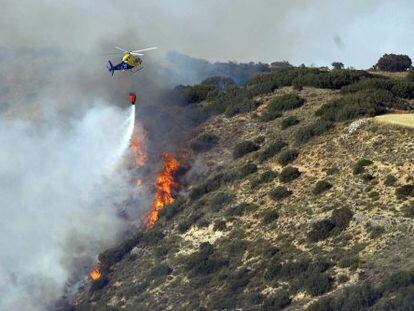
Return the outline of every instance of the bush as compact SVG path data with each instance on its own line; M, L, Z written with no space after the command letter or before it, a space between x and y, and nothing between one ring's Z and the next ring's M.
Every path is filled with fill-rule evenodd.
M214 225L214 230L217 231L225 231L227 228L226 222L222 220L218 220L220 221L216 221Z
M314 193L312 194L318 195L326 191L327 191L332 188L332 185L328 182L325 180L321 180L323 181L318 181L315 186L312 192Z
M166 264L161 264L157 265L150 271L148 276L149 276L150 279L157 279L164 276L169 275L172 271L172 269Z
M294 149L295 150L288 150L282 151L278 157L278 163L283 166L285 166L290 163L294 161L298 156L299 155L298 151Z
M282 113L278 111L271 111L273 112L265 111L260 117L260 121L264 122L268 122L273 120L282 116Z
M256 172L257 170L257 166L253 163L249 163L241 167L240 171L241 177L244 177Z
M396 193L397 197L403 199L403 198L412 197L414 196L414 184L406 184L408 185L404 185L396 189Z
M356 82L362 79L368 78L372 76L372 75L365 71L361 70L354 70L349 69L345 70L340 70L324 71L317 73L308 73L304 75L299 76L292 81L292 85L296 88L301 88L307 86L319 88L332 89L339 89L345 86Z
M278 292L272 296L268 298L266 298L263 304L263 310L280 310L284 308L290 304L291 303L291 299L287 291L282 290Z
M308 126L300 128L295 134L295 141L300 144L306 143L308 141L315 136L318 136L322 134L328 130L333 127L333 123L331 121L319 120Z
M397 180L397 178L392 175L388 174L390 175L387 175L384 181L384 184L389 187L394 186L396 184Z
M403 205L402 210L404 217L410 218L414 218L414 204L408 204L404 206Z
M206 133L201 135L195 140L191 143L191 148L196 152L205 152L211 149L217 145L219 141L219 137L215 135L210 133Z
M366 310L377 302L378 299L382 296L380 292L367 284L361 284L363 285L358 285L351 287L346 288L343 296L334 308L334 310Z
M216 194L215 194L208 203L208 208L214 212L217 212L223 208L224 206L229 204L233 201L235 196L232 194L230 193L220 192Z
M233 158L236 159L242 157L247 154L255 151L259 150L260 147L253 142L251 141L245 141L236 145L233 151Z
M163 217L165 217L166 220L169 220L173 218L185 208L185 205L182 199L178 198L172 204L165 208L161 210L160 216Z
M331 235L332 231L335 227L335 224L331 221L327 219L328 220L325 220L319 221L313 224L311 230L308 234L309 241L316 242L323 240L327 238Z
M277 211L275 210L268 210L263 213L263 216L262 221L264 225L269 224L273 222L278 219L279 215Z
M282 129L286 129L287 128L295 125L299 123L300 122L299 119L294 116L289 116L281 121L281 127Z
M412 63L411 59L407 55L385 54L378 60L378 61L374 68L384 71L396 72L407 71L410 67Z
M272 157L280 152L287 144L282 140L278 139L273 143L268 146L259 156L258 158L260 161L264 161Z
M397 100L391 92L384 90L365 90L354 93L349 93L340 98L331 101L321 107L316 113L317 116L321 116L325 120L336 122L340 122L354 119L360 117L371 117L385 113L387 109L396 106Z
M280 181L285 183L290 182L300 177L301 173L298 169L294 167L289 166L284 168L283 168L279 176L279 179Z
M267 107L269 112L277 112L295 109L300 107L304 105L305 100L302 98L294 94L287 94L276 97L269 102L268 107Z
M361 174L365 172L365 167L368 166L372 165L374 163L370 160L366 159L361 159L354 165L353 170L353 174L356 175Z
M229 170L229 171L221 173L219 173L210 178L200 186L194 188L190 193L190 197L193 201L194 200L198 199L207 193L217 190L222 186L235 180L239 178L240 177L238 173L233 170Z
M228 260L222 258L217 255L213 246L209 242L205 242L200 244L198 251L190 255L186 258L184 263L186 267L189 272L189 276L207 275L216 272L222 268L228 265Z
M163 234L156 230L152 230L144 235L142 233L138 233L120 244L99 254L98 258L100 263L105 267L109 267L120 261L125 255L129 254L133 247L137 246L141 242L146 242L149 236L158 235L158 233ZM149 233L152 232L154 233Z
M234 86L236 85L235 81L231 78L230 77L218 76L214 76L206 79L201 82L201 85L212 86L213 86L216 91L222 91L228 87L230 86Z
M292 192L285 187L283 186L279 186L273 190L269 193L270 197L274 200L281 200L290 196L291 196Z
M328 274L324 273L315 273L310 276L310 277L306 279L305 288L308 293L313 296L318 296L323 294L329 291L332 285L332 279Z
M237 103L232 103L228 105L225 111L225 113L226 117L230 117L235 116L235 115L249 112L254 111L259 107L259 103L256 101L252 99L244 99Z
M347 228L353 216L353 212L348 208L347 207L343 207L333 211L330 219L333 224L341 231Z
M332 62L331 66L336 70L339 70L344 69L344 64L341 62Z
M265 171L260 177L255 179L251 181L251 184L252 188L256 188L257 187L261 184L264 183L268 183L275 179L277 177L277 173L276 173L273 171Z

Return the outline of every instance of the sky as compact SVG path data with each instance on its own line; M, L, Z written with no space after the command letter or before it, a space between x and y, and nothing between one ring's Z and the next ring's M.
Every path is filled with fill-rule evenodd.
M364 68L371 67L382 54L389 52L410 54L414 47L414 42L409 36L413 23L414 4L409 0L380 1L299 0L282 1L260 0L256 1L242 0L212 0L208 1L172 0L144 1L140 0L103 1L81 0L74 1L56 0L20 1L2 0L2 18L0 22L0 46L11 47L57 47L69 50L92 52L112 52L112 46L121 45L128 49L135 49L148 46L160 46L157 55L162 56L167 52L173 50L212 61L225 61L232 60L242 62L255 61L270 62L278 60L287 60L295 64L307 64L326 65L334 61L341 61L349 66Z

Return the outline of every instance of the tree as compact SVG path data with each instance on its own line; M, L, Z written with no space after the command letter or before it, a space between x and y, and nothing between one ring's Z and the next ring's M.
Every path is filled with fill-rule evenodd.
M412 62L409 56L405 55L388 54L384 54L378 61L374 68L377 69L384 71L397 72L407 71L410 67L412 64Z
M333 62L331 65L335 68L333 69L340 70L344 68L344 64L341 62Z

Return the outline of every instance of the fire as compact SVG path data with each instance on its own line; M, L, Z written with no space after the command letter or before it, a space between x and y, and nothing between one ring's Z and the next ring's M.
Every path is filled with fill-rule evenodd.
M148 218L147 226L147 230L152 229L155 224L158 220L160 211L167 205L171 205L174 201L173 192L178 190L179 185L174 179L174 174L180 169L181 165L176 158L172 154L168 153L163 153L164 166L162 171L158 173L155 186L157 191L155 197L155 201L151 208L151 212Z
M137 168L143 167L147 160L147 156L143 139L138 135L138 131L134 130L130 143L131 148L134 158L136 166L136 168Z
M100 267L96 267L96 268L91 271L93 272L90 272L90 276L93 281L97 281L101 279L102 277L102 273L99 268Z

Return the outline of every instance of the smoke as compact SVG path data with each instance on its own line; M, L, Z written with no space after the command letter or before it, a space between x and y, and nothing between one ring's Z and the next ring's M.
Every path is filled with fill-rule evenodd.
M70 126L64 130L54 125L37 126L32 123L0 120L0 204L1 208L0 229L0 310L42 310L62 295L65 281L73 276L73 271L82 273L79 268L87 268L96 254L104 248L111 245L122 228L122 223L117 214L115 206L121 203L130 189L122 170L116 166L128 145L125 135L130 134L133 121L133 109L124 110L98 102L93 104L81 120L72 120Z
M77 1L54 0L22 1L2 0L2 9L0 46L27 47L60 47L71 50L95 51L112 48L115 44L130 48L157 45L161 50L151 55L163 55L165 51L173 50L212 61L257 61L270 62L285 59L295 64L310 63L326 65L334 61L340 61L351 66L368 68L385 52L409 53L414 49L413 42L407 39L414 22L412 18L414 7L410 0L387 1L383 0L352 1L328 0L308 1L304 0L280 1L218 0L207 1L175 0L146 1L142 0L102 1L98 4L93 0ZM333 37L340 37L347 49L338 48Z

